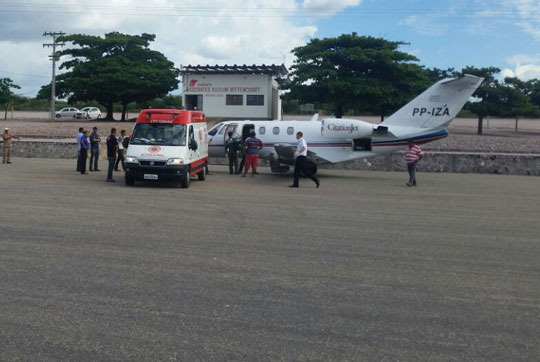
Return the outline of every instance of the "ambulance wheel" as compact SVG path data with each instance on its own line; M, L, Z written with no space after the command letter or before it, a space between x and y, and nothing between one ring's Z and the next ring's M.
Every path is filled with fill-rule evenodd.
M202 168L202 169L197 175L199 181L204 181L206 178L206 174L205 167Z
M181 176L180 181L180 187L183 188L188 188L190 183L190 175L189 171L187 171Z
M134 186L135 184L135 178L127 174L125 176L125 182L127 186Z

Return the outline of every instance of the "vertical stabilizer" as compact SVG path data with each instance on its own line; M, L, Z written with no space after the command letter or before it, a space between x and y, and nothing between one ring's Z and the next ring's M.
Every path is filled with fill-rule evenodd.
M483 83L483 78L470 75L464 75L463 77L440 80L384 121L382 125L394 125L427 128L433 128L446 127L454 119L465 104L479 86Z

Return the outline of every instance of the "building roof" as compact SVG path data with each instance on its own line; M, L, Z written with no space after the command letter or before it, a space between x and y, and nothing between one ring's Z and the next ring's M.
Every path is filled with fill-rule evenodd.
M270 74L270 75L282 77L287 75L288 71L284 64L280 65L244 65L239 65L233 64L235 65L188 65L181 68L181 73L184 74Z

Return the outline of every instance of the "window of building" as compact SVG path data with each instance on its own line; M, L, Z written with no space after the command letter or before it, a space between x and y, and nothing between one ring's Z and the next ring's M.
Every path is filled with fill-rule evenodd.
M226 95L226 105L231 106L242 106L243 104L243 95Z
M259 133L260 135L264 135L266 131L265 127L259 127Z
M247 106L264 106L264 95L247 95Z
M294 128L292 127L288 127L287 130L287 134L289 135L293 135L294 131Z
M273 129L273 133L274 135L278 135L280 132L280 131L279 127L274 127Z

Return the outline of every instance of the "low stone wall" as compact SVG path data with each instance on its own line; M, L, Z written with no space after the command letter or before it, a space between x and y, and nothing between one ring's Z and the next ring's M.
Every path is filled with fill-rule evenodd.
M422 172L444 172L531 175L540 176L540 154L515 154L481 153L439 152L425 152L425 157L419 162L418 170ZM37 158L52 158L75 159L77 154L75 142L53 141L15 141L12 147L12 153L13 157ZM335 164L323 164L318 167L322 169L340 169L386 171L407 171L401 152L383 156ZM212 158L209 163L223 165L227 164L227 160L223 158ZM106 148L102 142L100 150L100 158L106 158ZM261 166L268 166L268 161L261 161Z

